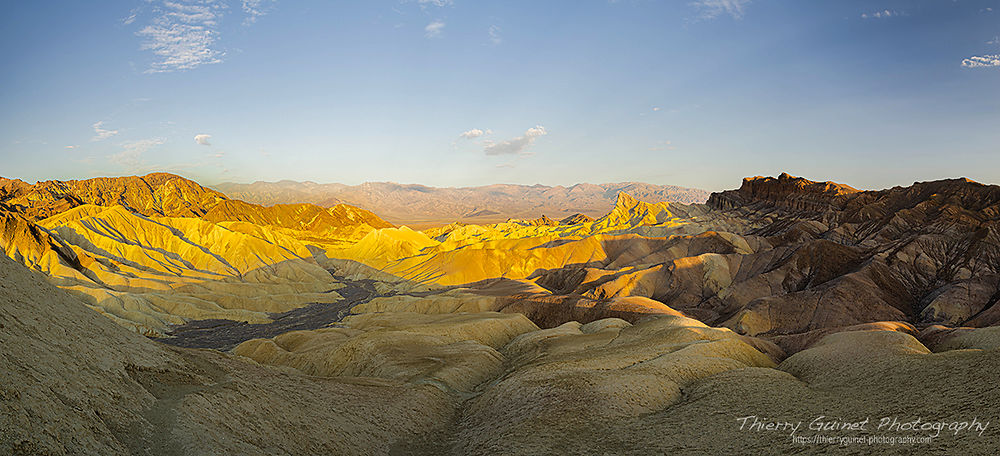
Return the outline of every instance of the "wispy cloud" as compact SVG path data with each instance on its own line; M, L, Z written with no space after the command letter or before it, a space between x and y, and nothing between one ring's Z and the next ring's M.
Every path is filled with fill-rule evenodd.
M244 25L247 25L255 23L257 19L269 13L272 9L276 0L242 0L242 9L247 16L244 20Z
M539 125L528 129L524 135L497 143L490 141L486 141L484 149L485 154L490 156L497 155L526 154L528 148L533 145L536 139L542 136L547 135L547 131L544 127Z
M497 45L501 44L504 41L500 35L501 28L496 25L491 25L488 29L489 40L492 44Z
M973 56L962 60L962 67L972 68L993 67L1000 67L1000 54L991 55Z
M221 63L225 52L218 47L220 32L220 24L229 8L226 0L146 0L152 13L149 23L135 33L142 38L141 49L150 51L156 56L145 73L155 73L187 70L203 65ZM250 25L273 10L276 0L241 0L240 5L245 17L243 24ZM126 25L134 23L145 7L132 9L122 22Z
M696 0L690 4L699 10L701 19L713 19L723 14L727 14L735 19L742 19L744 14L744 6L750 3L750 0Z
M163 144L165 141L159 138L154 138L128 142L122 144L123 150L117 154L109 155L108 159L112 162L132 171L136 170L141 168L143 163L142 155L150 149L156 146Z
M433 6L440 7L449 6L453 5L453 0L417 0L417 3L422 7Z
M103 128L104 121L99 121L91 125L96 135L92 139L92 141L100 141L115 136L120 132L117 130L111 130Z
M443 21L435 20L427 25L424 30L425 30L425 37L429 38L433 38L438 37L442 34L442 31L446 24Z
M475 128L465 131L458 136L463 139L472 139L480 137L487 135L492 134L492 130L488 129L484 130Z
M145 73L168 72L195 68L202 65L220 63L224 53L214 47L218 38L218 22L226 5L217 0L195 0L186 2L165 1L153 8L157 15L150 24L138 31L137 35L144 39L140 49L152 51L157 58Z
M131 10L128 16L122 19L122 25L129 25L133 23L136 19L141 8L137 7Z
M211 135L205 134L199 134L194 137L195 142L200 145L208 146L212 146L211 145L210 141Z
M903 15L900 12L893 10L884 9L884 10L872 12L873 13L862 13L861 16L862 19L882 19L899 16Z

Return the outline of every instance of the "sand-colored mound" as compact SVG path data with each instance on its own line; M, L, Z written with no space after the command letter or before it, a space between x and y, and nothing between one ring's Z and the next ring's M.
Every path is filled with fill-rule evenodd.
M993 350L1000 349L1000 327L996 326L984 328L970 328L966 327L952 328L935 325L922 330L919 336L926 346L935 352L942 352L952 350L972 349L979 350Z
M499 309L496 296L484 295L473 293L466 290L458 289L421 296L407 295L403 294L399 295L375 298L352 308L352 312L360 314L374 312L410 312L424 314L442 314L464 312L475 312L494 311Z
M522 315L489 313L454 314L370 313L349 317L342 327L290 332L272 339L258 339L247 341L235 348L233 352L266 364L292 367L307 374L326 377L343 376L375 377L414 383L439 385L447 391L468 391L500 373L503 358L497 351L518 335L538 328Z
M461 312L497 312L523 314L540 327L549 328L573 321L585 323L608 318L617 318L632 322L651 316L660 315L684 316L684 314L652 299L639 296L616 297L608 299L594 299L579 295L557 295L528 281L490 281L463 288L452 289L442 292L424 292L416 295L400 294L375 298L353 307L352 312L358 314L377 312L411 312L423 314L443 314Z
M469 403L458 424L460 430L453 451L464 454L542 454L564 451L567 440L583 440L593 445L593 429L669 408L683 398L682 389L693 382L721 372L755 366L772 368L774 364L769 358L745 343L732 331L709 328L697 321L680 317L661 317L635 326L614 322L583 327L569 323L560 327L521 335L502 351L513 363L507 375ZM647 452L654 455L658 450L652 446Z
M569 442L563 451L586 451L587 443L632 454L648 454L697 451L714 453L761 454L793 453L850 454L976 454L990 451L999 435L991 411L1000 401L1000 395L986 366L999 362L996 352L972 351L931 354L911 336L893 331L860 331L830 335L823 343L789 358L776 369L744 369L728 371L693 383L687 391L686 400L664 411L614 423L583 442ZM898 423L910 423L919 417L922 423L971 423L975 417L979 423L990 422L985 431L944 432L922 443L901 444L898 439L935 436L935 429L913 432L888 429L895 418ZM754 418L770 423L781 422L802 423L795 435L807 439L817 435L833 438L868 437L897 438L894 445L885 440L859 443L823 445L809 439L801 443L793 441L788 430L771 431L748 428ZM864 431L816 431L808 428L816 420L821 423L858 422L870 420ZM664 429L684 438L663 439ZM889 421L882 430L877 427L887 417ZM751 420L740 430L741 418Z
M216 352L169 348L121 328L10 259L0 255L0 343L5 347L0 369L0 453L16 455L61 454L129 455L241 454L250 455L293 454L388 454L392 448L439 427L453 412L453 400L432 386L412 386L386 380L309 378L249 364Z
M905 333L916 337L919 333L914 326L906 322L892 321L877 322L865 323L842 327L834 327L817 329L801 333L765 337L765 339L778 345L785 353L790 355L814 346L828 335L841 332L862 331L893 331Z
M999 436L991 410L1000 403L1000 395L988 367L1000 362L997 351L963 350L933 354L910 335L894 331L858 331L829 335L816 345L787 359L777 368L748 366L731 338L715 339L714 330L667 323L641 331L651 345L673 338L682 348L622 369L618 363L628 363L643 355L641 351L601 358L633 328L601 330L588 333L571 324L520 336L503 351L529 363L509 374L469 404L457 426L459 435L448 448L452 454L659 454L884 454L940 454L956 452L971 454L990 452ZM920 443L889 443L885 440L848 444L793 441L790 429L767 430L749 427L755 418L766 423L802 423L794 435L801 437L924 437L936 435L934 429L912 432L876 428L883 418L908 423L920 417L922 423L971 423L974 417L986 431L944 432ZM869 419L866 431L817 431L809 428L813 422L858 422ZM684 385L680 391L670 395L670 380ZM655 376L628 375L629 371L656 372ZM714 342L684 343L701 336ZM560 369L576 374L563 379L558 376ZM604 368L592 374L592 362ZM677 372L666 367L679 360Z

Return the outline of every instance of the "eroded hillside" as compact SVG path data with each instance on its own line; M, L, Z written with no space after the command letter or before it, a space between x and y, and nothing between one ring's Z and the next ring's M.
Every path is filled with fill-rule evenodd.
M713 194L706 205L641 201L623 193L604 216L510 221L487 225L452 224L422 231L392 226L366 210L344 205L328 209L307 204L265 207L226 198L180 177L158 176L30 185L4 180L0 199L5 257L0 332L3 344L0 425L17 431L0 437L0 452L69 454L304 453L369 454L500 454L605 453L656 454L691 451L768 453L777 447L797 449L785 433L745 435L734 422L749 415L808 420L820 415L854 418L894 416L953 421L987 416L1000 402L994 372L999 363L1000 273L997 227L1000 188L962 180L935 181L876 192L787 176L746 179L739 190ZM930 453L958 448L975 453L992 447L998 435L992 426L981 434L941 435L916 450ZM131 331L176 345L221 349L224 353L167 347ZM857 445L844 450L862 455L868 447ZM136 178L150 187L136 194Z
M30 186L18 181L6 181L1 200L4 234L0 242L8 256L50 277L51 282L83 298L92 308L126 326L146 334L162 335L169 325L183 324L186 320L221 319L259 323L271 322L270 314L284 312L313 303L331 303L342 299L335 291L343 286L315 261L310 245L347 246L375 230L392 226L368 211L344 205L328 209L310 205L263 207L232 200L179 176L155 174L141 177L109 178L67 182L49 181Z

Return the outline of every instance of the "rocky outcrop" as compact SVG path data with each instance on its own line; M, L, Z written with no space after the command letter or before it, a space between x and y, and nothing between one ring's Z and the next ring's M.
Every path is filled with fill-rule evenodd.
M567 217L559 221L559 224L564 225L573 225L585 223L594 221L594 219L583 214L578 213Z
M167 173L154 173L143 176L135 176L64 181L45 181L32 185L20 181L0 180L0 200L29 219L36 220L47 218L82 204L105 206L121 205L134 212L147 216L200 217L215 205L228 199L221 193L204 187L190 180Z
M749 305L745 314L731 321L733 325L742 320L748 324L766 313L771 321L784 313L774 306L796 309L815 309L811 315L827 314L823 301L844 310L856 306L854 321L859 324L865 319L901 319L914 323L934 323L988 325L996 321L993 308L1000 297L997 275L1000 267L1000 187L983 185L966 179L953 179L920 183L878 191L859 191L838 184L812 182L783 174L777 178L749 178L739 190L713 194L709 203L718 211L742 218L759 227L745 233L763 236L773 245L788 249L801 249L819 239L840 245L843 252L829 257L835 261L851 258L840 271L820 284L806 285L800 289L785 289L791 293L765 297ZM789 269L789 273L813 275L821 255L800 256L798 267ZM807 328L778 324L769 325L787 333L836 325L829 323ZM801 316L789 315L790 320L801 321Z
M819 211L834 209L839 197L856 193L859 191L848 186L831 182L815 182L783 173L776 178L760 176L745 178L740 189L711 194L706 204L716 209L731 209L754 204L770 205L790 210Z

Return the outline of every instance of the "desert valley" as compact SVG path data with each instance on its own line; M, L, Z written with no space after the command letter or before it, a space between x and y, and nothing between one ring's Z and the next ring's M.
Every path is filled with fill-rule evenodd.
M0 456L435 456L994 455L1000 444L1000 0L689 0L679 1L265 0L5 1L0 30Z
M602 217L516 219L490 224L449 223L422 230L391 224L364 207L304 203L260 205L236 199L179 176L161 173L142 176L33 183L0 181L3 232L0 385L0 452L8 454L640 454L809 451L825 448L793 439L892 436L927 439L918 450L984 452L998 441L994 413L1000 400L995 368L1000 360L1000 187L954 178L871 192L789 176L746 178L738 189L710 194L704 204L642 200L621 191ZM814 422L862 422L862 430L814 428ZM764 422L802 422L798 430L764 428ZM837 450L865 455L869 446L834 446Z

